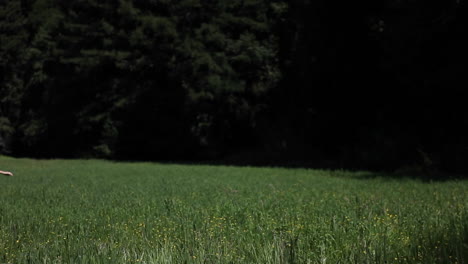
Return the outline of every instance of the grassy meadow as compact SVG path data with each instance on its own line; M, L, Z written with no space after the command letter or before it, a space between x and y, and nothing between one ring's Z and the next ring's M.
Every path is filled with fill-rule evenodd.
M0 157L0 169L14 171L15 177L0 176L0 263L322 263L423 263L468 263L468 181L423 182L419 180L375 177L371 173L321 170L142 163L120 163L96 160L37 160Z

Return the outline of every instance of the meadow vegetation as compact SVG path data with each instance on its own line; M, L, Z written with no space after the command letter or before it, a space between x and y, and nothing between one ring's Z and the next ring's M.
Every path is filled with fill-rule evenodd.
M425 182L409 178L366 177L370 173L303 169L267 168L115 162L96 160L37 160L0 157L0 168L13 170L15 177L0 177L0 263L323 263L468 263L468 202L466 181Z

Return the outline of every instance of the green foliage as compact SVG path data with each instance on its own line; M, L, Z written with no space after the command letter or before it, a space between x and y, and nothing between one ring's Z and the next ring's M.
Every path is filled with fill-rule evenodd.
M244 144L240 138L236 138L236 132L232 127L241 127L250 131L254 130L256 115L264 103L265 95L277 85L280 78L277 56L278 48L273 30L275 17L269 17L270 6L263 1L225 2L221 1L215 4L196 1L183 1L176 12L191 12L195 9L202 8L207 15L194 18L189 17L192 27L181 27L186 34L182 44L178 50L178 60L182 62L182 69L188 69L181 74L183 87L188 91L188 102L191 112L195 113L192 119L192 130L198 130L197 117L201 114L211 116L213 121L208 129L208 137L202 140L216 147L221 142L229 143L228 137L238 145Z
M368 172L324 171L320 170L210 166L165 165L146 163L120 163L91 160L35 160L0 157L0 164L14 172L15 177L1 177L2 191L0 195L0 261L7 263L73 262L78 263L308 263L466 263L468 256L466 251L468 230L467 181L452 181L427 183L408 179L398 180L381 177ZM98 147L104 153L106 147Z
M46 137L46 133L48 128L47 125L46 121L45 121L41 119L36 119L33 115L29 116L32 117L26 122L22 123L22 124L19 128L21 132L22 137L21 139L24 144L28 147L31 147L37 144L39 140L44 140Z
M0 11L3 17L1 41L2 70L1 113L9 122L3 122L3 131L17 131L17 151L27 153L35 152L47 144L49 155L91 155L115 157L119 150L131 148L135 151L142 147L147 152L167 153L167 149L155 150L163 142L177 142L182 134L187 141L202 142L196 127L205 127L204 141L214 148L224 145L223 141L237 133L230 128L237 127L251 131L264 96L277 84L280 77L277 59L277 42L273 28L281 7L259 0L241 2L179 1L81 1L34 0L21 5L21 1L7 1ZM159 143L133 146L134 137L158 137ZM211 122L199 124L198 116L210 116ZM56 136L56 144L47 140L47 134ZM70 141L68 146L62 146L65 141ZM70 138L80 138L71 143ZM135 124L137 115L140 124Z
M0 87L0 138L10 139L14 135L15 127L19 121L21 109L21 101L24 94L25 82L23 78L25 73L26 57L25 49L27 40L27 33L25 29L26 19L21 9L21 1L2 1L0 4ZM10 149L10 146L5 147Z
M51 157L97 157L143 159L215 159L263 152L267 160L271 156L313 162L316 166L334 160L335 166L368 167L392 169L409 165L420 159L419 146L431 155L431 170L466 171L468 120L462 96L466 82L462 65L467 59L464 39L458 38L465 33L462 1L390 1L384 6L375 1L346 2L338 6L325 1L248 0L237 1L191 0L118 0L89 0L71 1L49 0L0 0L0 137L6 149L16 155ZM450 107L440 108L444 101L450 102Z

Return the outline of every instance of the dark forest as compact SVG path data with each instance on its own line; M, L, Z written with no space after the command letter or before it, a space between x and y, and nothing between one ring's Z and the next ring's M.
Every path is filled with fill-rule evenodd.
M216 0L72 0L0 0L0 152L13 156L45 158L94 158L183 162L214 162L234 164L382 170L387 171L412 170L427 174L447 173L464 174L468 171L468 105L466 101L468 48L466 0L453 0L317 1L250 0L228 1Z

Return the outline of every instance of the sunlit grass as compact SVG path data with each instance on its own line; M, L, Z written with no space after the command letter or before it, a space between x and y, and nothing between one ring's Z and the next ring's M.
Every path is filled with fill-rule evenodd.
M0 157L0 169L13 170L15 177L0 177L0 263L425 263L468 263L468 202L466 181L453 181L426 183L415 180L359 177L366 173L297 169L172 165L145 163L120 163L92 160L53 160L43 161Z

